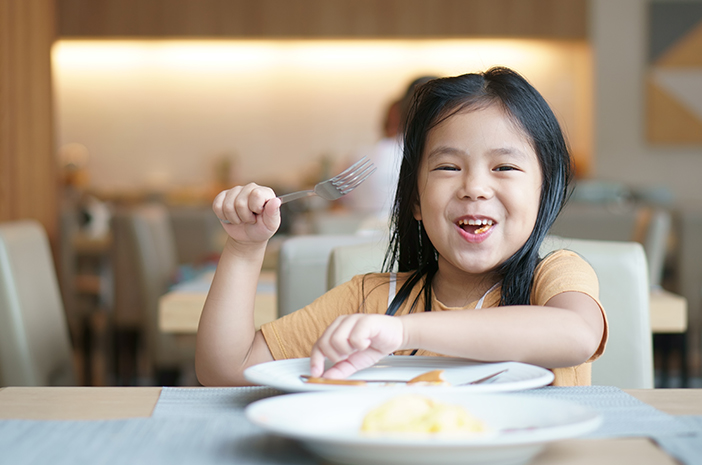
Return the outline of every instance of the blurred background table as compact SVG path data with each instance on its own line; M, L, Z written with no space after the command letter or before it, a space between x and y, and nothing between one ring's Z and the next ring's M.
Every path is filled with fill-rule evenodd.
M159 327L163 332L178 333L196 333L199 320L214 273L208 272L191 281L187 281L176 286L169 292L161 297L159 301ZM255 303L254 318L255 325L258 330L262 324L272 321L277 318L276 296L276 281L275 272L263 271L259 279Z

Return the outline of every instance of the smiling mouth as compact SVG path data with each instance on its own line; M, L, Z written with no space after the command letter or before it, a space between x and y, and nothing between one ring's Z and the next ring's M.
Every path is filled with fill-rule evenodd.
M458 226L462 228L465 231L472 234L480 234L484 233L488 231L492 228L494 224L493 220L487 219L463 219L458 221Z

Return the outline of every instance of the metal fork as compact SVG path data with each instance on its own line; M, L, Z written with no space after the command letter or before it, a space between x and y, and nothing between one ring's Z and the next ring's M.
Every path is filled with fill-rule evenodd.
M283 195L278 197L283 203L314 195L330 201L336 200L352 191L368 178L377 169L367 157L364 157L355 163L338 175L334 177L316 184L312 190L305 190Z
M327 180L320 182L311 190L304 190L283 195L278 197L283 203L314 195L316 195L330 201L336 200L352 191L368 178L377 169L367 157L364 157L336 176ZM225 224L231 224L228 220L219 220Z

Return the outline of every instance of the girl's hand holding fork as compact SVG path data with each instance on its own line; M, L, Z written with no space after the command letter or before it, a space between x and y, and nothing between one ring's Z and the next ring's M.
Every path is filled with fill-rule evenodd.
M238 244L245 245L254 243L258 244L267 242L279 228L281 220L280 211L280 201L272 189L253 183L243 186L238 186L219 193L213 202L213 211L220 220L225 230L231 239Z

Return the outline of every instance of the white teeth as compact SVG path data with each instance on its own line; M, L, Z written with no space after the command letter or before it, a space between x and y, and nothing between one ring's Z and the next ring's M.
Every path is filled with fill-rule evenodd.
M488 219L481 219L483 220L475 219L469 219L467 220L463 219L458 222L459 226L468 225L474 226L489 225L493 225L493 221Z

